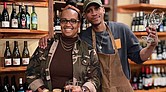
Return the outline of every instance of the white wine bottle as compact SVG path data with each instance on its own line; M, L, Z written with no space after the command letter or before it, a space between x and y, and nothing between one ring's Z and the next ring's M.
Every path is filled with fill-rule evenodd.
M35 11L35 7L33 5L32 7L31 20L31 29L33 30L37 30L38 24L37 15Z
M28 65L29 63L29 57L30 59L29 52L27 42L28 41L24 41L24 46L22 54L22 65L25 66L23 65Z
M13 54L13 66L20 66L21 64L21 58L18 46L18 42L16 41L14 41L14 45Z
M12 56L11 51L9 45L9 41L6 41L6 48L4 54L4 67L12 66Z

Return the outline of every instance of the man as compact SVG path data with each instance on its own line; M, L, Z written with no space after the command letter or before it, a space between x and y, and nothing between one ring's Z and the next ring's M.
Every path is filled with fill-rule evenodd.
M95 48L96 47L102 68L102 75L103 79L102 88L102 92L116 92L112 90L116 90L119 92L132 92L132 90L129 83L126 78L127 77L129 80L130 76L130 70L128 60L128 58L135 62L139 64L144 62L145 61L150 57L158 42L158 37L155 29L151 28L151 32L149 28L145 29L147 30L149 35L154 39L154 42L150 43L148 43L146 47L142 49L139 44L139 41L128 27L122 23L110 22L105 23L104 18L105 9L102 5L102 4L101 0L86 0L84 3L83 9L84 13L84 17L93 25L91 27L87 28L87 30L82 32L81 35L82 40L84 40L89 44ZM121 66L123 67L121 69L120 65ZM119 65L115 64L118 63ZM124 76L125 73L126 76ZM110 84L110 85L107 84L111 83Z
M129 82L130 76L130 70L128 60L128 58L137 63L138 64L140 64L147 60L151 56L152 52L155 48L158 43L158 37L156 31L156 29L152 28L148 28L146 29L150 37L151 37L155 40L151 43L147 43L147 47L143 48L139 45L139 41L129 28L129 27L121 23L113 22L109 22L105 23L104 18L105 9L104 8L102 4L101 0L86 0L83 6L84 16L92 25L91 27L87 28L87 30L86 31L82 31L80 36L82 40L86 41L88 44L97 50L100 61L102 76L102 92L133 92L133 91ZM39 46L42 46L42 40L44 40L45 39L41 39L40 43L41 45Z
M27 68L26 75L27 81L29 84L29 86L33 91L38 92L43 92L48 89L51 91L54 89L69 90L73 92L96 92L98 89L100 85L100 80L101 76L99 62L97 56L94 49L89 49L88 45L83 41L81 40L80 39L77 33L81 23L80 22L81 19L79 11L75 8L65 8L62 12L60 16L60 22L61 30L62 34L56 35L49 41L46 48L45 49L39 48L38 47L30 60L30 63ZM71 82L72 79L73 85L72 87L65 84L69 81ZM78 85L79 83L83 84L79 86Z

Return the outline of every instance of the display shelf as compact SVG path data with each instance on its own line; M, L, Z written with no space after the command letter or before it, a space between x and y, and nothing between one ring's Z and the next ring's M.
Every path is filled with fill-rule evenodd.
M13 38L11 39L16 38L26 38L24 39L28 38L30 38L33 39L31 38L37 39L42 37L48 34L48 31L36 30L21 29L0 29L0 37L1 39L6 38Z
M17 5L22 5L23 2L25 5L31 6L44 7L48 7L48 1L46 0L30 0L32 1L26 0L6 0L7 4L7 5L11 5L14 1L16 4ZM4 0L0 0L0 5L3 5Z
M166 92L166 87L164 88L155 89L145 90L134 90L134 92Z
M157 32L157 34L160 40L165 40L166 38L166 32ZM141 38L141 36L147 36L149 34L146 32L134 32L135 35L139 38Z
M124 5L118 6L118 13L131 13L139 11L150 12L154 9L157 9L155 8L159 9L163 9L161 10L166 11L166 6L165 5L161 5L149 4L132 4L128 5Z
M145 62L144 61L143 65L158 65L156 64L160 65L164 65L165 64L166 66L166 60L149 60ZM136 65L136 63L131 61L130 59L129 62L129 63L133 65Z
M19 67L0 67L0 72L17 72L24 71L28 68L25 66L21 66Z
M55 5L54 6L54 9L61 10L62 7L65 7L65 3L67 2L61 1L54 1L54 4L57 4ZM77 3L79 9L82 10L83 10L83 3ZM111 10L111 6L109 5L104 5L104 6L106 10L107 11ZM81 10L81 12L82 12L82 11Z

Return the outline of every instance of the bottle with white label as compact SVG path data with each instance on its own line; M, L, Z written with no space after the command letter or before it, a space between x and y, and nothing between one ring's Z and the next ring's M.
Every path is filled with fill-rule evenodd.
M14 41L14 45L13 54L13 66L20 66L21 64L21 58L18 46L18 42L16 41Z
M6 41L6 48L4 54L4 67L7 67L12 66L12 56L9 44L9 41Z
M29 57L30 59L29 52L27 42L28 41L24 41L24 46L22 54L22 65L24 66L29 64Z
M7 6L6 2L4 2L4 6L2 14L2 27L7 28L11 27L10 26L9 21L9 14L7 10Z

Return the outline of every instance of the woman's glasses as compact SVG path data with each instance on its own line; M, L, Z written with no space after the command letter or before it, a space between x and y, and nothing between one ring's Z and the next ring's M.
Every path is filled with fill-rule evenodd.
M75 24L79 22L80 21L76 19L72 19L68 20L64 18L62 18L61 20L60 18L60 23L65 24L67 24L69 22L71 24Z

